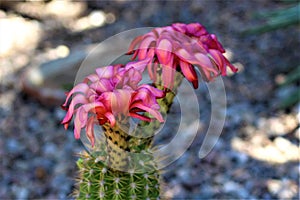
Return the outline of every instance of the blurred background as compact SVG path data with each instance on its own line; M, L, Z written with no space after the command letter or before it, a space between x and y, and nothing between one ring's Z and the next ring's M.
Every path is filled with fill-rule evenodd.
M133 1L122 0L116 1L69 1L65 0L29 1L19 1L1 0L0 5L0 154L1 158L0 173L0 199L67 199L73 188L74 178L76 174L76 154L85 149L80 141L74 141L72 129L65 131L60 123L65 113L60 107L63 101L65 91L73 84L76 68L94 45L113 35L132 28L166 26L176 22L200 22L212 33L216 34L226 50L226 56L240 70L237 74L223 78L227 96L227 117L222 135L212 152L202 160L197 156L210 120L210 99L206 86L202 83L196 92L200 101L201 124L196 138L191 146L183 156L165 169L164 175L165 185L164 197L171 199L297 199L299 195L299 139L299 79L300 75L299 60L300 45L299 14L299 3L295 1L244 0L238 1ZM158 137L157 143L167 143L173 136L172 132ZM176 115L177 110L173 109L170 113Z

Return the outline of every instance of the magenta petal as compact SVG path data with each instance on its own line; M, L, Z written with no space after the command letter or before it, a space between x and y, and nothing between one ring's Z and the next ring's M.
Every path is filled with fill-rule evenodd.
M182 32L180 33L185 33L186 31L186 25L182 23L174 23L176 24L172 24L172 27L177 31Z
M188 52L187 49L179 48L181 49L176 50L175 53L179 58L184 60L185 61L190 63L194 61L195 59L192 53Z
M205 70L208 70L214 73L214 74L218 74L218 73L215 68L214 68L212 63L208 56L201 53L197 53L196 55L195 53L195 59L196 57L197 61L198 62L194 63L198 65L198 67L205 68Z
M165 39L160 39L162 40L159 40L156 48L156 52L158 59L161 65L162 64L166 64L170 62L171 56L173 50L172 48L172 44L169 40Z
M87 136L90 141L92 145L93 148L94 146L95 141L94 130L94 125L96 118L93 116L92 116L88 119L86 127L86 132Z
M82 110L83 111L79 111L79 108L77 112L77 113L80 112L83 112L88 113L88 112L92 113L96 113L96 108L99 107L104 107L103 103L101 102L93 102L91 103L90 103L83 105L80 107Z
M162 98L164 96L164 92L163 91L151 86L146 84L141 84L143 85L139 86L138 90L144 88L150 91L152 95L156 96L154 97Z
M139 50L135 50L131 58L131 60L135 60L139 53Z
M74 135L75 139L80 139L80 137L81 127L80 126L82 125L75 123L74 126Z
M217 65L218 69L220 70L222 75L226 75L226 64L224 58L224 57L219 51L212 49L210 51L209 49L209 54L210 54Z
M151 60L152 59L147 58L145 59L144 59L140 61L131 62L127 64L126 63L125 69L127 70L131 68L133 68L141 73L145 70L146 66Z
M67 123L71 120L72 116L74 113L75 107L80 104L84 104L88 102L86 98L81 94L77 94L72 100L69 106L67 113L62 122L63 124Z
M180 59L180 64L181 70L183 74L186 78L188 80L193 83L193 85L195 89L198 88L198 78L195 70L193 66L190 64L181 60Z
M97 75L101 78L111 78L113 76L117 69L117 67L112 66L109 66L105 67L97 68L96 71Z
M155 41L155 40L156 39L151 36L145 36L138 49L139 51L138 59L141 60L145 59L147 56L148 49L151 43Z
M128 52L132 52L139 43L141 43L142 39L143 41L144 36L142 35L137 37L131 42L129 49L128 48Z
M130 114L129 112L129 116L139 119L144 121L151 122L151 119L148 117L141 115L140 115L136 113L131 112Z
M203 35L208 34L206 30L201 24L197 23L193 23L189 24L186 26L187 32L188 33L196 37L199 37Z
M99 93L106 92L104 91L109 91L113 90L114 86L112 84L110 80L106 79L102 79L99 81L95 82L91 84L90 83L90 88L91 88L98 92Z
M229 66L232 71L233 72L237 72L238 70L238 68L234 67L228 60L225 56L224 59L225 61L227 66Z
M75 93L86 93L88 91L89 87L86 83L80 83L74 87L68 94L66 98L66 100L64 104L62 105L65 106L66 106L68 102L70 97Z
M157 119L158 121L163 122L164 122L164 120L160 112L153 109L149 107L142 105L144 104L138 103L136 103L132 105L132 108L137 107L135 108L139 108L147 112Z
M88 83L88 81L93 82L99 81L99 76L98 76L95 74L90 74L92 75L88 75L84 80L85 83Z
M148 74L150 78L150 79L154 81L154 71L153 73L154 66L153 68L154 63L149 63L147 66Z
M210 35L215 44L217 51L218 49L221 53L225 53L225 49L223 48L221 44L218 40L216 36L217 35L211 34Z
M116 121L114 115L111 113L107 113L109 112L105 113L105 116L109 121L112 127L115 126Z
M163 85L165 88L172 89L173 87L175 71L173 64L173 59L174 58L170 59L171 64L170 62L168 65L162 67L162 75Z
M114 113L121 113L126 114L128 113L130 97L131 97L132 91L128 90L124 90L118 89L120 90L116 90L112 93L111 94L110 98L112 111Z
M80 133L81 129L85 126L87 117L87 113L84 111L82 107L80 107L77 112L75 117L74 124L74 135L76 139L79 139L80 137Z

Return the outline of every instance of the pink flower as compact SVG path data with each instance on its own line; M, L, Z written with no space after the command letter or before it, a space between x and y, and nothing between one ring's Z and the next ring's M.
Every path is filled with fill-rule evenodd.
M151 118L143 115L143 113L147 112L162 123L164 121L159 111L159 106L156 99L164 96L164 92L146 84L138 85L142 78L142 74L149 60L145 59L146 60L135 62L130 62L124 66L122 65L109 66L96 69L96 73L86 77L83 82L75 86L67 95L63 108L67 110L67 114L61 123L65 125L66 129L75 114L74 125L74 134L76 139L80 139L80 133L81 129L85 128L87 136L94 146L94 125L109 123L113 127L116 123L117 117L121 115L134 117L140 119L140 120L151 121Z
M163 64L162 71L162 77L163 83L166 88L172 88L175 70L180 70L186 78L188 80L193 84L194 88L198 88L198 78L194 66L195 66L199 69L204 80L210 81L221 74L225 77L227 65L235 73L237 70L224 56L225 51L214 34L209 34L201 24L197 23L185 24L177 23L170 26L153 29L150 33L140 36L134 39L129 48L129 54L133 54L132 59L138 58L138 60L149 59L148 70L150 78L155 82L156 80L156 70L159 64Z

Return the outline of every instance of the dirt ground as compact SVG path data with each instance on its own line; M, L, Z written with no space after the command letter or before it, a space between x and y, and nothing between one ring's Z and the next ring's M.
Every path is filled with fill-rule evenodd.
M60 103L41 97L39 93L46 92L47 83L40 87L38 93L29 93L23 89L23 80L28 78L24 73L28 70L50 61L66 57L88 45L100 43L107 38L126 30L141 27L151 27L166 26L176 22L200 22L212 33L216 34L227 51L226 56L240 71L236 74L223 78L227 99L226 121L221 135L213 150L205 158L200 159L198 153L210 121L210 97L204 82L196 91L199 101L201 127L192 145L180 158L164 169L164 179L166 186L164 197L171 199L299 199L299 158L300 154L299 143L300 139L299 128L299 102L283 109L279 105L288 94L299 89L299 81L284 87L279 86L281 81L299 65L300 39L299 26L291 26L263 34L249 35L241 34L247 29L263 24L265 20L255 18L254 14L290 7L291 2L261 0L221 1L129 1L125 0L111 1L65 1L53 0L42 2L5 0L0 2L0 154L1 158L0 173L0 199L68 199L73 187L76 170L76 154L84 149L82 143L74 139L72 129L65 131L60 123L65 113L60 107ZM160 144L168 142L174 136L169 126L170 132L157 137L156 142ZM170 113L176 116L177 112L176 106ZM51 78L48 84L55 83L57 79ZM68 70L60 74L68 77Z

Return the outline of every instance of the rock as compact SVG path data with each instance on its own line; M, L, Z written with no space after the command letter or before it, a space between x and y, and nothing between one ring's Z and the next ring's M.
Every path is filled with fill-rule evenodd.
M180 168L182 169L179 169L177 173L176 173L182 183L186 186L192 188L196 186L201 184L202 180L203 179L199 178L199 174L194 170L185 168Z
M57 147L56 145L52 143L47 143L49 144L45 144L43 148L43 152L45 156L53 157L56 156L56 155L58 151Z
M64 196L66 197L70 191L71 185L72 184L71 180L67 178L64 174L58 174L60 175L56 175L52 180L51 183L51 187L55 189L60 195L60 196Z
M25 147L17 140L13 138L11 138L7 140L6 144L7 152L10 153L17 154L22 153Z
M75 18L82 14L86 7L84 3L84 2L63 1L58 0L54 0L45 5L45 10L48 15L52 15L58 18Z
M281 199L290 199L297 198L297 191L299 196L299 188L297 184L295 182L284 179L282 180L270 179L272 180L267 181L268 190L274 195L278 196Z
M21 200L28 199L29 196L29 192L27 188L21 187L14 185L12 188L13 191L17 200Z
M225 182L223 186L223 191L227 193L233 193L237 195L241 198L246 198L250 195L249 194L245 188L244 188L239 184L232 181L227 181L229 182Z
M242 152L238 152L234 151L230 153L230 156L232 156L232 160L237 162L238 164L243 165L248 161L249 157L248 155Z
M32 20L25 20L24 18L15 16L11 16L4 18L0 18L0 27L1 31L0 40L0 58L11 55L15 54L18 52L25 52L33 50L37 45L42 35L42 29L40 23L36 21Z

